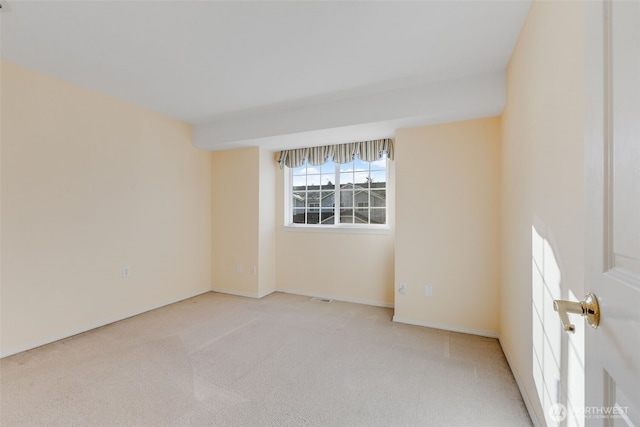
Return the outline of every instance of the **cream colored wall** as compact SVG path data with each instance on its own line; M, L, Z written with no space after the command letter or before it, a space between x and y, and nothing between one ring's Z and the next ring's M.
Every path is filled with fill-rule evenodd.
M276 276L277 288L287 292L385 306L393 306L394 255L393 190L388 199L390 209L390 229L383 234L338 232L328 231L319 232L295 230L287 230L284 226L284 178L287 168L277 171L276 194L277 227L276 232L277 251L276 262ZM395 164L390 162L390 187L393 187Z
M272 151L260 148L259 153L259 160L260 164L259 171L259 256L259 295L263 296L276 291L276 190L275 192L277 166L274 160Z
M503 231L502 271L501 342L534 416L540 421L544 419L532 373L532 225L550 245L560 270L563 298L570 289L577 296L583 296L584 243L583 238L584 219L583 196L583 70L584 48L583 7L582 2L534 1L512 56L508 69L507 104L502 117L503 149L502 153Z
M192 148L192 128L188 125L105 96L8 63L2 62L2 118L1 141L2 161L1 353L6 355L203 292L210 289L211 153ZM124 265L130 266L131 278L122 279L121 270Z
M255 147L241 149L213 152L212 157L212 249L212 284L214 290L255 297L259 295L259 276L251 271L252 266L259 267L259 207L260 149ZM236 270L240 264L240 273Z
M396 176L395 321L497 336L499 329L500 171L500 126L499 117L398 130L396 134ZM432 296L428 297L424 295L424 285L432 286ZM407 288L406 295L399 294L398 289L403 282Z
M251 297L262 297L274 291L276 287L275 260L276 243L275 236L275 165L271 152L259 147L212 152L212 174L213 178L212 193L212 288L216 291Z

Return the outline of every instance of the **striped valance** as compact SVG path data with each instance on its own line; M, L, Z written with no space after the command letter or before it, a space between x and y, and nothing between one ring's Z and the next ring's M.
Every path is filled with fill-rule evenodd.
M292 168L301 166L306 160L308 164L315 166L324 164L328 158L332 158L334 162L341 164L352 162L355 155L361 160L367 162L376 161L386 153L387 157L392 161L394 157L393 144L393 139L381 139L379 140L363 141L343 144L285 150L281 151L278 161L281 168L285 166Z

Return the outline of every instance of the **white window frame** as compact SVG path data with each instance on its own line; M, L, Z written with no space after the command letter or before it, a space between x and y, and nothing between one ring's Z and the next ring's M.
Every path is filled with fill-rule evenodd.
M381 233L386 234L390 231L391 211L391 203L393 198L390 193L392 188L391 183L391 162L387 157L385 170L386 174L386 204L385 206L386 224L367 224L345 223L323 224L308 224L292 223L292 216L293 211L292 200L293 168L284 167L284 229L288 231L333 232L350 232ZM340 199L339 178L339 171L340 165L336 163L336 174L335 207L336 219L339 220Z

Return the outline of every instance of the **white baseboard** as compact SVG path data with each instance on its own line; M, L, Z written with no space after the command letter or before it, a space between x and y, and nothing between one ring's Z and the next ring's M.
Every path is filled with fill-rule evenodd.
M257 299L259 299L272 293L276 291L274 290L270 291L256 294L257 293L253 293L222 288L212 288L210 291L220 293L237 296L247 297Z
M337 301L347 302L380 307L389 308L394 308L394 304L379 301L364 299L346 297L328 294L323 294L311 292L289 289L277 288L276 291L291 294L299 295L314 298L329 299Z
M90 324L81 327L66 331L63 333L55 335L24 345L13 348L0 354L0 358L6 357L29 350L82 333L119 321L159 308L207 293L212 290L206 289L182 296L176 299L170 300L156 305L148 306L143 309L124 314L106 318Z
M416 320L399 317L394 315L393 320L395 322L419 326L421 326L450 331L493 338L499 338L499 334L497 332L480 330L468 328L463 328L442 324L435 323Z
M506 350L499 337L500 345L510 368L514 376L515 380L520 392L530 417L535 427L542 427L546 425L546 420L541 422L532 404L532 401L529 395L523 385L523 383L519 373L515 368L512 362L509 354Z

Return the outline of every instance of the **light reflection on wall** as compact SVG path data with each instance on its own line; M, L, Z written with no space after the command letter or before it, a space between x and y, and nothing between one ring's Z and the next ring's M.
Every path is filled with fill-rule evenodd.
M553 299L561 299L578 300L571 291L562 293L562 275L552 248L548 241L532 225L532 370L538 397L543 408L547 425L580 426L584 426L584 321L576 316L571 318L576 328L575 334L568 335L563 333L559 315L553 309ZM567 409L567 416L564 420L555 413L550 413L550 407L561 402Z

